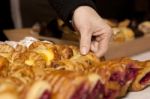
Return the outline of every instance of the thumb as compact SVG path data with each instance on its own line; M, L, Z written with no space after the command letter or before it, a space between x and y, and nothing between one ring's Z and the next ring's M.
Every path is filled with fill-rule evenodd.
M89 52L91 43L91 33L88 33L88 31L81 31L83 32L79 32L81 33L80 44L80 50L81 54L85 55Z

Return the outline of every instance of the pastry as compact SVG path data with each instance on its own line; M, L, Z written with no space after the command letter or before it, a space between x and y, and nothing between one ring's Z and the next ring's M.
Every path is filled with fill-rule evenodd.
M52 99L54 98L55 99L84 99L82 98L88 99L88 94L90 98L91 97L93 96L93 99L97 99L95 98L100 96L103 85L101 82L100 77L95 74L86 74L78 72L74 72L68 71L59 70L57 71L52 71L48 74L46 75L49 75L45 77L44 80L47 80L49 83L52 89Z
M123 58L105 61L102 61L95 56L91 51L86 55L81 55L78 47L67 45L60 45L49 42L28 38L27 40L22 40L19 42L1 42L0 45L1 49L0 50L0 98L5 99L116 99L126 95L128 91L138 91L143 89L150 85L150 61L143 61L143 62L130 59L131 58ZM127 28L119 28L124 32L119 36L123 40L131 40L133 37L132 32Z
M140 63L141 67L141 68L138 72L137 77L136 75L135 79L132 84L131 89L133 91L137 91L142 90L148 86L150 85L150 61L148 61Z
M0 77L7 77L8 74L9 62L5 57L0 56Z
M150 21L146 21L142 22L140 25L139 23L138 29L145 34L149 34L150 32Z
M40 42L36 41L38 42L34 42L29 46L29 50L37 53L42 56L45 60L46 61L46 65L49 66L51 65L53 61L55 61L59 59L58 52L56 48L53 44L46 42Z
M113 37L113 41L119 42L123 42L132 40L136 37L134 37L134 33L132 29L127 27L122 27L118 28L113 28L114 33L115 33ZM117 30L117 31L116 32L116 30Z
M46 81L38 80L40 81L36 81L34 82L30 85L28 85L28 87L24 89L24 93L21 94L24 94L24 97L22 98L27 99L51 99L51 89L49 85Z

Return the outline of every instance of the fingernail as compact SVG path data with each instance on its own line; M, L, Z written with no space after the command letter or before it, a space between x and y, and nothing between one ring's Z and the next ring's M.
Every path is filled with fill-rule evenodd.
M81 50L81 52L83 55L87 54L88 51L86 47L82 47Z

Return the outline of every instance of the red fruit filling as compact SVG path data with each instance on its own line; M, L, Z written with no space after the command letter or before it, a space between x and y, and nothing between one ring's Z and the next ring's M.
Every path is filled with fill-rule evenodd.
M108 89L106 93L105 91L104 98L102 99L116 99L119 95L117 91L116 90Z
M49 91L47 89L46 92L45 90L40 98L41 99L51 99L51 95Z
M140 84L143 84L150 83L150 72L148 73L140 80Z
M127 82L129 80L131 80L135 78L137 74L139 69L137 68L135 68L129 67L126 72L126 78Z
M81 85L75 92L71 98L72 99L87 99L88 94L89 90L88 92L87 87L86 89L84 85Z
M91 93L88 95L87 99L99 99L100 95L103 95L104 91L104 85L102 85L100 81L98 81Z
M134 64L128 64L127 67L126 74L125 78L126 76L126 81L131 80L135 78L139 70L137 67L136 69Z
M112 74L109 80L112 81L117 81L119 84L123 86L125 83L126 82L123 76L120 75L123 75L119 72L116 72L112 73Z

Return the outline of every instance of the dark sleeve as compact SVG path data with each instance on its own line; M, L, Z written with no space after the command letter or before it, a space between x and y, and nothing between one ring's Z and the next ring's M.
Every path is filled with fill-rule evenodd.
M49 0L49 1L51 5L56 11L59 17L61 18L66 22L70 21L68 20L71 19L72 15L72 14L77 7L80 6L85 5L93 7L95 10L95 6L94 3L90 0Z

